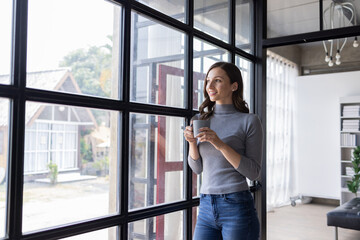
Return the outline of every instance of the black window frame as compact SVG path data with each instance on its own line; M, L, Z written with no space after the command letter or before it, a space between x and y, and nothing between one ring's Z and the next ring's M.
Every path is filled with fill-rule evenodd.
M42 102L119 111L122 115L120 135L121 139L129 139L129 112L182 117L188 121L197 111L193 110L192 97L193 75L193 41L195 37L229 51L231 55L231 62L235 62L235 54L253 63L251 82L251 112L258 114L262 122L266 140L266 53L267 48L360 35L360 26L355 26L337 29L323 30L322 23L322 0L319 0L320 20L320 31L273 38L267 38L266 34L267 18L267 0L253 0L253 53L249 54L235 46L235 12L236 0L229 0L230 12L229 34L230 42L226 43L194 28L194 3L190 0L186 1L186 22L180 22L165 14L134 0L112 0L111 2L122 5L122 63L121 67L122 100L108 99L92 96L85 96L27 88L26 83L27 39L27 32L28 0L13 0L13 19L11 73L11 85L0 84L0 97L10 99L9 142L8 146L9 158L7 182L6 235L4 239L55 239L62 238L111 227L119 226L118 235L120 239L127 239L128 233L128 227L127 223L177 211L185 211L184 238L191 239L192 231L192 208L198 206L200 199L192 197L192 173L190 167L184 168L184 173L186 185L185 200L181 201L129 212L128 209L129 145L128 141L121 141L121 156L119 160L121 164L119 184L121 193L119 209L121 214L108 216L38 231L26 234L22 234L22 211L24 156L25 118L25 105L26 101ZM185 60L185 77L187 81L187 106L183 109L130 102L130 35L131 27L131 10L133 10L187 34ZM261 240L266 239L266 141L264 139L263 158L261 177L261 190L255 191L255 200L261 223Z
M256 112L255 85L255 71L259 62L256 54L250 54L240 49L235 46L235 14L236 0L229 0L229 42L227 43L198 30L193 27L194 3L190 0L186 0L185 22L180 22L165 14L134 0L113 0L109 2L122 6L122 23L121 33L122 39L121 52L122 64L120 68L122 89L121 100L109 99L93 96L76 95L67 93L27 88L26 81L28 6L28 0L13 0L13 19L11 72L10 76L12 85L0 85L0 97L10 99L9 144L9 151L6 221L5 239L55 239L67 237L111 227L118 227L118 239L128 239L128 223L164 214L180 211L184 211L184 239L192 239L192 208L199 205L199 199L192 196L192 171L188 166L184 169L185 187L185 200L172 203L149 207L141 210L129 211L128 207L129 155L129 113L139 113L183 117L189 122L190 118L198 111L193 110L192 88L193 74L193 43L194 37L229 51L233 64L237 55L253 63L254 67L251 70L251 100L252 112ZM29 233L22 233L23 188L25 121L25 106L27 101L41 102L118 111L122 118L119 122L119 137L123 139L117 149L122 152L119 158L120 166L119 192L121 192L119 200L119 214L102 217L36 231ZM185 78L187 82L187 106L183 109L130 102L130 47L131 11L135 11L183 32L187 35L185 47ZM252 15L255 22L256 0L254 2ZM252 51L256 52L255 43L252 43ZM255 40L255 24L252 33ZM187 144L184 149L187 153Z
M323 0L318 0L319 8L319 30L317 31L291 35L271 38L267 38L267 0L259 0L261 1L256 1L258 5L256 12L256 39L255 48L257 49L256 54L260 63L257 62L255 76L255 84L259 84L255 88L255 97L257 105L256 112L260 116L263 123L264 135L265 139L263 153L263 158L261 176L261 183L262 187L260 201L256 202L257 210L261 212L261 217L260 221L261 225L261 240L266 240L267 225L266 192L266 97L266 52L268 48L299 44L340 38L360 36L360 25L334 29L326 30L323 29Z

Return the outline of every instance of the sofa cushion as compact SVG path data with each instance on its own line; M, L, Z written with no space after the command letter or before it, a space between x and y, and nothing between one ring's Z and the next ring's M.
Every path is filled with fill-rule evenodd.
M351 229L358 230L360 230L360 198L355 198L351 200L338 207L331 211L327 213L327 225L330 226L334 226Z

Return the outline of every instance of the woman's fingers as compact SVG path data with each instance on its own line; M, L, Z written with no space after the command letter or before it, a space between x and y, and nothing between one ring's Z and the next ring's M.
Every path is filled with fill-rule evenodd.
M184 134L185 140L188 140L186 141L191 142L196 141L196 138L194 138L193 133L192 127L190 126L186 126L185 131L184 129Z
M193 130L194 129L190 126L186 126L185 130L191 131L192 133Z
M210 141L215 138L216 134L213 132L208 132L204 131L200 133L196 136L200 139L198 140L202 142L205 141Z

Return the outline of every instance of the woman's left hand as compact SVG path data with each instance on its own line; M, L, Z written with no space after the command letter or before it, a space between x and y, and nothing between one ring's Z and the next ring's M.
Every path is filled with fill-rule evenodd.
M215 132L209 128L208 127L204 127L199 129L200 133L196 136L198 137L200 142L210 142L218 151L224 144L224 142L217 136L216 132Z

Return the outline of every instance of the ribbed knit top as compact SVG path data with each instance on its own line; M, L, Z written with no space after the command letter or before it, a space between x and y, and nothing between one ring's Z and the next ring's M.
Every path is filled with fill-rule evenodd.
M236 110L233 104L217 104L214 109L214 113L210 118L210 128L215 131L219 138L241 155L240 165L236 169L226 160L222 153L218 150L209 142L198 142L198 147L200 155L199 159L195 160L188 156L188 163L192 170L197 174L203 173L203 179L200 192L204 194L223 194L237 192L249 189L246 179L254 180L259 176L261 168L263 136L263 130L258 116L254 114L242 113ZM199 118L198 115L193 118Z

